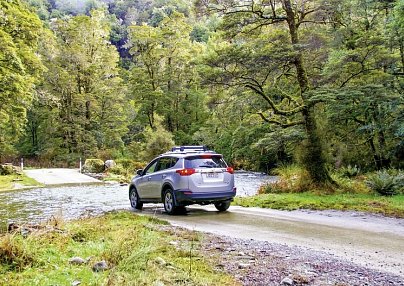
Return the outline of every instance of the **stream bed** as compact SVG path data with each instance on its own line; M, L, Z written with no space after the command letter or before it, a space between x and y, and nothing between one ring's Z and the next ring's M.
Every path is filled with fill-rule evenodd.
M97 215L109 211L121 209L130 209L128 197L128 185L122 186L118 184L107 184L103 185L91 185L71 186L49 187L18 191L5 192L0 194L0 221L1 229L11 222L39 222L48 220L53 217L61 217L65 219L71 219L89 215ZM264 175L260 173L246 172L236 172L235 179L238 196L250 196L256 194L260 186L264 183L276 180L276 177Z

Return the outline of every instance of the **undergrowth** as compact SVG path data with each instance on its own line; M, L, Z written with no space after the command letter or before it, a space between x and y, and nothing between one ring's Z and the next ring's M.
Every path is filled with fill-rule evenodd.
M161 221L143 216L138 216L130 212L114 212L100 217L84 219L63 224L59 223L57 227L51 225L23 236L20 231L0 235L0 285L71 285L75 281L79 281L83 285L237 285L233 278L223 273L215 272L208 262L195 252L190 253L189 249L179 249L180 242L173 245L172 241L187 242L188 237L173 236L159 229L159 224L164 224ZM106 261L109 267L105 272L93 272L92 265L102 260ZM79 257L87 259L87 263L80 265L73 265L68 262L73 257ZM192 261L192 271L189 270ZM198 238L192 237L193 241Z

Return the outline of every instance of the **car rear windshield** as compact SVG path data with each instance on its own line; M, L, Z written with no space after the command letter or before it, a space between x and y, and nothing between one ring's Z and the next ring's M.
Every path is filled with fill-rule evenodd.
M226 168L227 166L226 162L225 162L221 156L215 155L201 155L197 156L187 157L185 160L185 168Z

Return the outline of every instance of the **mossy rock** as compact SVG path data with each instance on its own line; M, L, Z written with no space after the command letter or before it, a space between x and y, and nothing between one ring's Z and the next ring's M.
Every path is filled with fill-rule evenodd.
M16 171L14 167L12 165L8 164L3 164L5 165L0 165L0 175L11 175L15 173L16 173Z
M104 172L105 168L104 161L100 159L86 159L85 163L82 170L85 173L100 173Z
M139 162L134 160L128 159L120 159L116 160L117 167L122 167L123 169L133 171L133 172L139 169L143 169L147 164L147 162Z

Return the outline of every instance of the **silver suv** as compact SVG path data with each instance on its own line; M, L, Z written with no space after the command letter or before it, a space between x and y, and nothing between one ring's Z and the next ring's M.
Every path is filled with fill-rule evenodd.
M226 211L229 207L231 202L236 194L236 189L234 185L234 181L233 168L229 167L223 159L222 155L207 149L206 146L183 146L171 148L172 150L161 155L154 159L147 165L145 169L137 171L137 175L132 180L129 189L129 198L132 207L136 209L142 209L144 203L158 203L163 202L165 210L168 214L174 214L181 210L184 210L186 205L197 204L205 205L213 203L218 211Z

